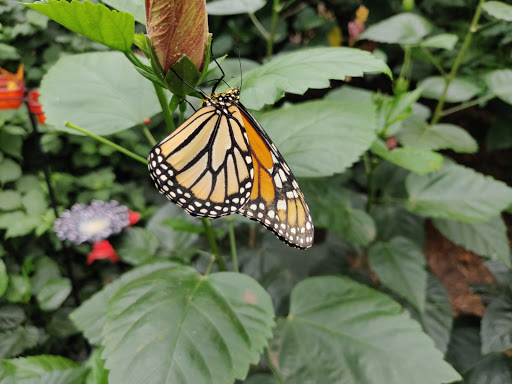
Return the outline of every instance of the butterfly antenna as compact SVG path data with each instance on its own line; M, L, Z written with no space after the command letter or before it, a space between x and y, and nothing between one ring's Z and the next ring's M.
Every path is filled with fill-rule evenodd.
M205 98L207 97L207 94L203 91L201 89L197 89L184 80L174 69L170 68L170 69L183 83L194 91L200 94Z
M213 54L213 44L210 45L211 52L211 56L215 63L216 63L222 74L222 75L219 79L218 78L216 83L212 89L212 93L215 93L215 91L219 84L223 81L227 84L228 88L229 86L226 81L224 81L225 74L222 68L215 58Z

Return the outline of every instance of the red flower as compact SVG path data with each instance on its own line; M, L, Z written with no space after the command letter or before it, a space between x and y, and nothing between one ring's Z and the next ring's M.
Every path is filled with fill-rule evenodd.
M140 213L129 210L129 215L128 219L129 221L129 225L126 227L130 227L135 224L140 220L141 215Z
M108 240L102 240L93 244L93 249L88 255L87 260L87 264L92 264L96 260L105 259L109 259L112 263L116 263L120 261L119 257Z
M25 85L23 73L23 64L21 64L15 74L9 72L2 68L0 68L0 110L18 109L23 103L25 89Z
M40 124L45 124L46 117L42 109L42 105L38 101L40 95L38 91L38 89L33 89L28 92L28 97L27 95L28 100L29 112L37 116L37 119Z

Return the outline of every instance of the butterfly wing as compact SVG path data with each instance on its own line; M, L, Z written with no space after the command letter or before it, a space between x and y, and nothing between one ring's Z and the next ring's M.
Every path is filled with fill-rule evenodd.
M304 197L292 172L274 144L261 126L242 104L238 104L244 127L248 136L254 171L254 183L248 203L239 209L238 213L259 222L276 234L277 237L289 245L304 249L308 248L312 245L314 236L314 228L310 212Z
M240 123L242 119L238 108L217 105L202 107L171 134L152 148L148 156L148 168L158 190L173 202L181 206L189 213L195 216L215 218L236 212L245 205L251 194L254 173L250 149L244 126Z

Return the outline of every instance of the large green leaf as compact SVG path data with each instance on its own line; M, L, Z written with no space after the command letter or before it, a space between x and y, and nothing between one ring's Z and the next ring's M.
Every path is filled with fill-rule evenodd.
M134 269L122 275L122 277L116 280L95 294L87 300L83 302L81 306L71 313L70 317L76 327L82 331L91 344L99 344L101 340L101 334L105 319L107 307L110 300L116 293L119 289L128 283L140 277L157 270L173 266L176 264L169 262L159 262Z
M330 84L329 79L335 79L344 80L346 76L359 77L367 73L383 72L391 76L391 72L385 63L368 52L352 48L333 47L329 48L317 48L301 50L277 56L273 60L250 71L244 75L241 99L245 106L251 109L259 110L266 104L272 104L283 97L285 92L297 94L302 94L310 88L328 88Z
M320 100L297 104L259 115L259 121L277 146L297 177L316 177L327 176L342 172L356 162L364 152L368 149L375 138L375 110L372 104L352 102L343 103L329 100Z
M437 229L446 237L456 244L480 255L494 260L498 260L511 268L510 249L507 234L507 229L503 220L500 216L497 216L486 222L469 223L455 222L450 220L436 219L433 222Z
M429 48L440 48L450 50L454 49L455 45L458 41L458 37L456 34L446 33L442 33L437 35L430 37L421 42L421 46Z
M464 384L497 384L512 383L512 366L510 363L510 357L504 354L489 354L484 357L468 371L464 373Z
M0 297L2 297L6 291L8 286L8 275L6 269L5 263L1 258L0 261Z
M73 0L72 2L51 0L42 3L40 2L25 5L49 17L59 23L75 32L95 41L114 49L122 51L126 51L130 50L135 32L133 16L128 13L113 11L100 4L95 4L89 1L81 2ZM96 68L101 71L101 65ZM77 77L80 77L77 72Z
M155 252L159 245L158 238L151 232L143 228L131 228L123 233L115 247L118 254L123 261L133 265L137 265L148 262L155 257Z
M472 98L478 94L480 89L473 80L470 79L454 78L450 85L445 96L445 101L453 103L466 101ZM445 79L441 76L432 76L421 81L418 85L422 90L422 96L428 98L439 99L443 93L446 84Z
M0 333L0 358L7 358L19 355L27 349L35 347L39 339L39 330L33 326L21 327Z
M381 242L377 242L373 244L369 251L369 260L371 268L375 272L379 279L384 284L397 294L405 298L417 309L422 313L425 308L426 293L427 281L426 262L421 248L411 240L403 237L396 237L387 243Z
M331 277L318 277L304 280L295 287L291 295L290 314L286 319L280 319L276 334L269 351L271 363L284 383L374 384L381 383L406 384L448 383L460 379L456 371L443 360L442 353L435 348L432 340L423 333L419 324L408 316L401 306L387 296L367 287L354 282L347 278Z
M474 138L465 130L460 127L453 124L442 124L430 125L421 118L412 117L403 121L401 130L397 136L398 140L406 146L410 146L428 150L451 149L456 152L469 153L475 153L478 149L478 144Z
M377 229L378 238L383 241L389 241L395 237L405 237L410 239L421 246L424 242L425 235L424 226L424 219L407 211L402 204L389 203L387 204L382 204L372 205L371 214L375 221Z
M410 174L406 181L406 186L409 196L406 206L412 213L428 216L466 222L473 222L486 221L496 216L512 202L512 189L505 184L490 177L478 173L471 169L455 164L446 164L443 168L437 172L421 176Z
M504 295L493 298L488 304L482 320L481 327L482 353L484 354L496 352L505 352L511 348L512 348L512 300L509 295Z
M494 94L507 103L512 105L512 70L506 69L501 70L496 70L488 74L485 79L488 86Z
M110 302L103 334L105 368L110 369L109 382L115 384L129 382L133 384L152 382L164 384L192 383L197 384L232 384L235 378L242 379L247 375L249 365L257 362L272 333L274 315L270 297L258 283L246 275L227 272L218 273L204 277L191 267L178 266L156 271L131 282L120 289Z
M0 366L0 384L7 384L14 383L25 384L82 384L87 371L86 368L68 359L58 356L40 355L8 360L4 360Z
M431 173L441 168L443 161L443 157L438 153L423 149L411 147L397 148L390 150L387 148L385 143L382 140L378 139L373 142L370 150L375 154L392 163L420 175Z
M128 13L132 15L136 21L144 25L146 24L145 7L144 2L139 0L104 0L105 3L120 11Z
M419 319L428 335L434 340L436 347L445 354L447 350L453 323L452 309L449 296L446 290L443 286L433 275L429 274L427 281L427 293L425 309L423 313L418 314Z
M55 279L50 280L43 285L37 293L36 297L39 304L40 309L44 311L51 311L59 308L64 301L69 295L72 289L70 280L67 278L60 277Z
M350 191L338 185L332 183L332 180L327 179L325 180L313 180L301 183L303 192L305 195L316 227L329 229L343 236L347 241L361 245L368 245L375 237L376 232L375 225L372 218L364 211L353 207L350 198Z
M426 19L418 15L411 13L402 13L379 22L370 26L361 34L360 39L366 39L386 43L409 44L416 44L420 42L422 38L430 32L432 28L432 24Z
M503 2L499 1L488 1L482 4L482 8L488 13L494 17L503 20L508 21L512 21L512 6Z
M108 375L109 371L104 368L104 361L101 357L102 349L96 349L90 356L88 361L86 365L89 369L86 380L84 384L109 384L108 379Z
M21 194L18 191L8 190L3 190L5 191L0 191L0 210L7 211L13 210L22 206L21 198Z
M245 13L253 13L265 6L266 0L215 0L207 3L207 10L208 14L215 15L229 15Z
M122 53L116 52L96 52L63 57L53 66L44 77L40 87L41 98L48 124L52 125L61 130L78 133L63 126L68 121L99 135L107 135L127 129L142 122L145 118L153 116L161 110L153 86L136 71Z

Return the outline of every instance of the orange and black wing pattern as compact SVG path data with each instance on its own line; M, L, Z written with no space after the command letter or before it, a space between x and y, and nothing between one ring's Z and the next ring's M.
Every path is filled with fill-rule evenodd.
M305 249L313 244L313 225L310 213L302 193L292 172L271 140L254 118L239 102L239 88L232 88L225 92L209 95L200 109L171 134L152 149L148 157L148 168L158 190L189 213L196 216L215 218L234 213L238 213L257 221L276 234L279 239L292 246Z

